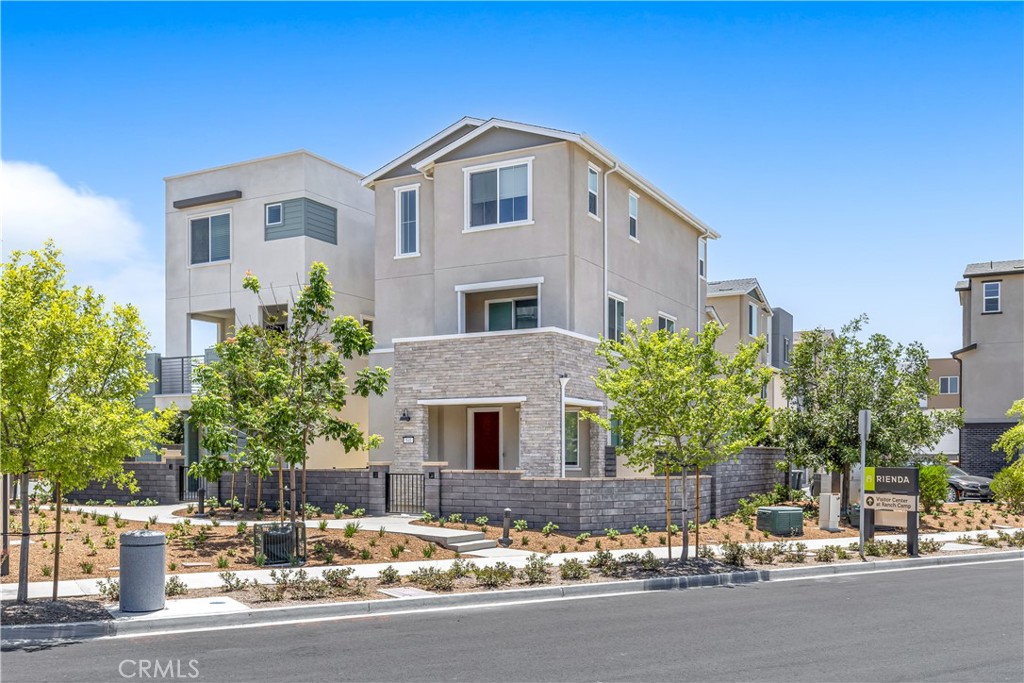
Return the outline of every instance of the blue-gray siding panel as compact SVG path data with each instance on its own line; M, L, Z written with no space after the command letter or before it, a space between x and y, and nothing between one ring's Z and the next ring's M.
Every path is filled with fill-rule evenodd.
M281 202L283 218L281 225L265 226L265 241L295 237L306 236L333 244L337 244L337 210L333 207L325 205L307 198L298 198ZM278 202L268 202L273 204Z
M337 210L333 207L322 204L306 198L305 203L305 236L337 245Z
M303 236L305 200L301 198L279 202L271 202L267 204L282 203L282 224L270 226L265 225L265 241ZM266 213L264 209L264 221Z

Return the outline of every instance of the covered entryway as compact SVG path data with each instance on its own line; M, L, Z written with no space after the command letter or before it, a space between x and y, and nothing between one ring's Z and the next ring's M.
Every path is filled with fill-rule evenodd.
M490 471L518 469L520 462L520 414L526 396L486 396L419 400L418 404L427 408L427 432L421 439L426 442L428 455L426 461L446 462L449 469Z
M502 408L469 408L469 426L467 447L469 467L476 470L495 470L502 469L502 451L503 447L502 430Z

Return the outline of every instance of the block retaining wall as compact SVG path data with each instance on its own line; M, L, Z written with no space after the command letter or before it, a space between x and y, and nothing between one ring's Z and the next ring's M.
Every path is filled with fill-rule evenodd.
M161 504L170 504L179 501L178 482L181 459L170 459L163 462L145 462L133 461L124 463L125 470L134 473L139 489L138 493L131 493L127 490L121 490L111 483L92 482L82 490L69 492L65 496L68 500L83 503L88 500L95 500L101 503L109 499L118 504L126 504L132 500L155 499Z
M738 501L754 493L762 493L770 491L776 483L785 483L785 472L777 468L776 464L785 458L784 448L745 448L735 460L721 463L705 470L713 479L711 505L714 517L719 518L735 512L738 508Z

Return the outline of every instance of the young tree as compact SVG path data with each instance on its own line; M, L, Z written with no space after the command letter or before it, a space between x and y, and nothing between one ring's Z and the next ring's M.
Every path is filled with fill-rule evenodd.
M135 407L135 396L146 390L151 379L145 369L144 356L148 349L147 336L134 306L105 306L104 299L90 288L68 287L59 250L49 241L41 251L13 252L0 277L0 384L0 469L21 477L22 529L18 601L27 601L28 543L28 485L30 473L51 485L57 512L54 548L53 597L56 601L59 577L62 495L68 491L84 488L92 480L114 481L119 487L135 488L133 479L123 468L124 459L137 456L157 443L173 419L174 410L161 415Z
M671 540L671 474L683 474L683 560L687 559L685 471L693 467L697 475L696 520L700 519L699 482L700 470L738 455L742 449L757 442L770 414L759 394L770 378L770 369L758 366L757 357L765 342L763 338L749 344L740 344L732 358L716 350L715 342L725 329L717 323L709 323L693 338L686 329L677 334L650 330L652 319L645 319L640 326L629 320L623 340L602 339L597 352L607 362L594 381L613 403L610 413L623 437L620 448L632 468L666 476L666 532ZM611 430L611 420L589 413L586 417Z
M936 411L929 414L920 409L920 399L937 393L938 387L928 376L927 352L920 343L897 344L878 332L863 340L859 336L869 319L864 314L843 327L836 338L820 329L804 334L791 353L790 364L783 374L783 394L790 407L775 411L774 428L792 463L843 474L843 491L849 491L850 465L860 460L859 410L871 410L871 429L867 445L867 464L877 466L901 466L913 461L918 454L935 445L945 433L962 424L962 411ZM844 495L843 510L849 508Z
M296 468L302 466L303 476L301 505L305 510L307 447L318 439L339 441L346 451L379 446L380 436L363 434L359 425L340 418L350 392L365 397L385 391L390 371L379 367L360 369L350 389L344 362L369 353L374 345L372 334L352 316L332 317L334 295L325 264L314 262L307 279L290 307L289 324L282 332L248 324L216 348L221 359L196 371L201 388L193 403L193 420L204 429L203 446L214 456L223 456L237 448L239 434L246 434L248 451L259 458L274 452L279 459L279 484L280 512L284 520L283 471L289 466L291 521L296 523L297 501ZM262 289L257 278L247 272L242 287L258 295Z
M1024 451L1024 397L1014 402L1006 414L1009 417L1018 416L1018 423L1011 427L999 437L992 447L993 451L1004 450L1008 463Z

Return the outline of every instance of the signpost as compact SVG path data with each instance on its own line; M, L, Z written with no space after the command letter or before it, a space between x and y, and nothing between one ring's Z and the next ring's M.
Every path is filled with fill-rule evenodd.
M860 436L861 456L861 494L860 499L861 503L859 513L859 553L862 560L865 560L864 548L865 542L865 501L866 444L870 430L870 410L862 410L859 412L858 431Z
M907 539L908 555L917 557L919 553L918 524L919 468L865 467L862 473L862 488L864 492L861 509L863 514L865 509L873 510L879 509L884 510L903 511L907 513ZM862 516L862 540L864 535Z

